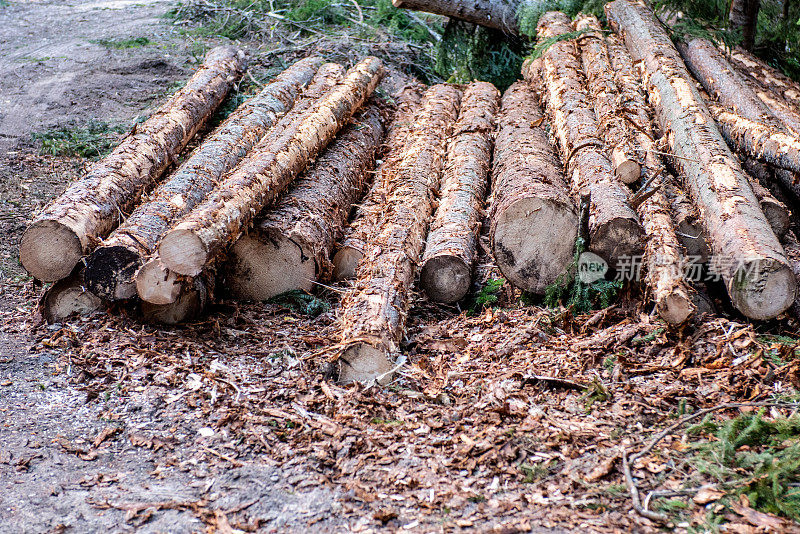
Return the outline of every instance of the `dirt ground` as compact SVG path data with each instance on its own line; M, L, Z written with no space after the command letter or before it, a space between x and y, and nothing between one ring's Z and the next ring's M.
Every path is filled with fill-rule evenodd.
M403 532L653 532L665 527L634 512L624 480L623 455L640 449L681 414L730 402L762 402L796 395L800 379L797 360L766 357L793 351L769 336L797 333L797 322L787 319L755 327L739 319L710 319L668 331L634 293L606 311L579 317L522 304L507 286L499 296L498 306L472 315L416 299L404 348L409 361L397 380L387 388L341 387L326 380L327 363L335 337L336 291L321 294L333 307L315 318L278 305L219 302L201 322L168 329L140 323L135 312L121 307L63 324L41 325L34 312L41 291L17 264L16 247L27 219L81 173L84 160L41 156L30 134L57 126L80 125L92 120L126 124L156 106L174 83L186 78L196 61L191 43L162 18L170 3L150 0L99 2L13 2L0 8L0 255L0 532L364 532L384 530ZM694 475L680 456L687 437L678 426L630 468L643 495L651 489L677 489ZM667 528L679 531L704 530L710 510L725 518L735 532L756 532L762 517L751 514L745 502L734 513L690 500L682 514L671 516ZM89 40L147 36L153 45L112 51ZM492 271L490 259L482 254L481 277ZM791 525L769 515L781 530Z

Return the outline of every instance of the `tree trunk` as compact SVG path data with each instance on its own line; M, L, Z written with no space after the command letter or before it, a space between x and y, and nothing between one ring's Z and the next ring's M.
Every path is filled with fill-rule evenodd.
M54 283L43 295L39 302L39 312L44 320L48 323L54 323L61 322L70 317L77 315L81 316L90 314L103 308L104 302L99 297L88 291L84 285L82 270L77 269L73 274Z
M683 248L689 263L689 267L700 269L700 265L708 263L711 253L705 229L701 223L696 209L684 191L677 186L671 179L665 183L665 193L671 206L677 237Z
M655 302L658 315L671 324L684 323L696 310L694 290L685 280L685 260L680 242L676 233L670 200L663 190L663 184L672 183L673 178L666 173L658 155L653 140L653 133L645 99L641 92L639 80L634 71L632 59L616 37L611 35L608 40L608 48L615 81L619 94L614 113L624 114L633 125L631 135L644 154L642 172L643 182L655 188L655 192L637 207L647 238L644 257L647 270L646 281Z
M732 63L736 71L750 88L767 107L772 113L776 117L780 120L784 127L788 129L790 133L796 136L800 136L800 114L796 109L796 105L782 95L777 94L754 77L750 72L743 69L738 65Z
M218 47L208 53L203 64L186 85L145 122L136 126L113 152L91 168L87 176L73 184L38 215L24 233L20 245L20 260L28 272L36 278L45 281L54 281L68 276L84 254L116 227L135 205L143 192L159 178L222 101L244 68L244 53L232 47Z
M424 243L446 157L446 140L450 137L458 114L460 91L449 85L435 85L426 92L421 110L416 116L414 131L410 136L408 149L394 170L397 179L388 176L387 198L382 208L385 214L380 231L370 242L370 247L359 269L354 286L343 298L339 318L342 349L336 361L339 380L343 382L377 380L380 384L391 380L392 358L397 355L405 326L407 310L417 264L423 251Z
M476 251L477 234L480 228L491 160L495 121L500 99L497 89L491 83L477 82L466 87L462 98L459 116L453 135L448 142L447 158L439 201L426 243L420 275L420 285L431 300L447 303L455 303L463 298L471 286L472 266Z
M760 0L732 0L729 13L729 22L730 28L741 33L742 37L742 47L746 50L750 51L754 47L757 25L758 14L760 5Z
M284 137L289 130L296 131L297 127L312 111L312 106L326 93L342 82L345 68L335 63L326 63L319 68L301 97L290 110L258 142L257 147L270 147ZM174 304L180 296L194 287L192 280L169 270L156 252L139 270L135 276L137 292L143 301L156 305Z
M343 82L326 94L294 128L289 128L280 140L266 145L261 142L248 157L226 176L218 188L201 204L164 235L158 249L162 261L171 271L188 276L195 276L230 243L235 241L261 209L276 198L288 185L328 143L374 90L383 72L382 62L371 56L349 70Z
M200 316L210 300L209 284L201 275L181 285L179 293L173 302L165 304L153 304L142 300L141 307L143 318L149 322L173 325L192 320Z
M154 252L159 239L172 223L189 212L213 190L222 175L234 167L264 136L267 132L293 105L303 86L307 85L322 63L321 58L308 58L298 62L278 76L257 95L240 106L214 131L202 143L168 180L162 183L149 197L147 202L139 206L126 221L95 249L88 259L85 274L86 286L97 295L110 300L128 299L136 295L133 277L146 258Z
M643 232L636 213L628 204L629 190L614 177L611 163L606 155L606 145L597 136L599 125L586 89L576 42L572 40L562 40L551 45L542 55L542 68L545 99L571 185L573 198L577 198L581 192L589 192L591 196L589 227L590 249L608 261L613 266L619 265L621 259L638 255L642 250ZM540 38L556 38L572 31L568 17L560 12L549 12L541 17L537 31Z
M375 160L375 154L383 135L382 117L377 105L371 104L331 143L305 175L297 179L275 208L268 210L250 233L239 238L229 256L226 271L226 283L234 297L241 300L264 300L293 289L311 290L314 281L325 273L330 272L329 257L336 239L340 236L352 205L363 193Z
M503 95L495 147L492 183L493 200L490 213L490 239L496 263L501 272L515 287L540 295L567 270L573 258L573 251L578 232L578 214L569 196L568 187L564 180L562 168L543 124L544 117L537 103L535 94L527 81L517 81Z
M580 15L574 23L575 30L589 32L580 36L578 41L580 49L583 68L593 102L596 116L600 126L600 138L605 142L616 177L626 184L634 183L639 179L641 172L640 159L636 152L630 129L625 121L619 101L619 94L615 84L609 54L600 23L594 15Z
M613 29L622 36L634 60L641 60L647 88L656 112L657 119L669 142L674 158L709 236L718 272L722 275L734 305L747 317L763 320L773 318L788 308L795 299L796 283L783 251L759 206L746 175L722 138L669 37L648 8L627 0L617 0L606 5L606 14Z
M751 73L753 77L775 93L790 101L796 106L800 106L800 84L769 65L759 58L749 52L737 47L731 51L731 58L734 63L742 69Z
M402 88L394 97L397 103L397 108L388 131L384 145L388 149L381 163L378 167L373 183L358 209L342 240L333 259L333 278L338 281L355 278L357 268L363 258L367 248L367 244L371 237L376 234L379 228L382 214L381 207L386 201L387 189L395 184L391 181L397 177L395 170L405 152L409 135L413 128L415 117L419 110L419 104L423 90L422 85L414 84Z
M517 20L517 10L521 2L517 0L474 0L470 1L460 0L391 0L395 8L422 11L469 22L500 30L506 33L515 35L519 33L519 26Z

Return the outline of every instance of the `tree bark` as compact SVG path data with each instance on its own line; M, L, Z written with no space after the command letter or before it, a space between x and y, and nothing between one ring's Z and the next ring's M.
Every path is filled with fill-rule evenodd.
M621 259L638 255L642 250L643 232L636 213L628 203L630 191L614 177L611 163L606 155L606 145L598 138L599 126L586 89L576 42L572 40L562 40L551 45L542 55L542 68L545 99L570 181L573 198L577 198L582 191L589 191L591 198L589 229L589 249L604 258L613 266L617 266ZM548 12L540 18L537 31L540 38L554 38L572 32L568 17L560 12Z
M261 220L256 221L254 230L238 239L230 253L226 269L226 285L234 297L241 300L264 300L293 289L311 290L315 280L331 270L328 258L336 240L341 234L352 204L362 195L375 161L375 154L383 135L383 121L377 105L371 104L330 144L309 170L297 180L274 208L268 210Z
M729 12L729 24L732 29L741 32L742 38L742 47L746 50L750 51L754 47L757 25L758 14L760 6L760 0L732 0Z
M582 64L594 106L595 114L600 126L600 137L606 144L615 175L621 181L626 184L634 183L639 179L641 172L640 159L636 151L630 128L625 121L619 101L619 93L614 81L610 57L600 23L594 15L580 15L573 24L576 30L589 32L581 35L578 40L581 53Z
M788 129L790 133L796 136L800 136L800 112L797 111L796 105L782 95L777 94L766 86L749 72L732 62L731 63L736 71L750 88L767 107L772 113L776 117L780 120L784 127Z
M113 152L91 168L87 176L73 184L38 215L24 233L20 245L20 260L27 271L39 280L54 281L68 276L84 254L116 227L138 201L142 193L159 178L222 101L244 68L244 53L232 47L218 47L208 53L203 64L185 86L171 97L158 111L142 124L136 126Z
M791 214L785 204L773 196L768 189L761 184L756 178L751 176L750 183L754 193L759 202L761 209L770 225L774 233L778 238L782 238L789 229L791 221Z
M367 194L360 204L352 221L348 227L333 259L333 278L338 281L354 278L358 267L366 252L368 240L379 230L382 213L381 207L386 201L387 189L394 185L392 181L397 176L395 171L405 152L410 133L413 129L415 117L419 110L419 104L424 88L418 84L412 84L401 89L395 96L397 107L388 131L384 145L387 149L382 161L378 167L375 178Z
M798 282L800 285L800 243L794 233L795 232L788 232L783 240L783 245L786 252L789 263ZM792 305L791 310L796 319L800 319L800 296Z
M396 179L388 178L393 187L387 188L387 198L382 208L385 214L380 231L370 242L370 247L359 269L353 288L347 292L342 302L338 324L341 332L341 351L337 355L338 376L341 382L377 380L380 384L391 380L392 358L398 353L405 326L410 293L412 289L416 266L423 251L424 242L446 158L446 141L451 134L458 114L460 91L449 85L434 85L425 94L421 110L416 117L414 130L409 139L409 147L395 169Z
M473 261L476 253L477 236L480 227L492 153L493 137L500 96L496 88L491 83L477 82L466 87L462 98L459 115L453 135L448 142L447 157L439 201L426 243L420 275L420 285L431 300L452 304L462 299L471 287Z
M677 236L691 265L697 265L706 264L711 256L711 252L708 242L706 231L699 219L699 214L686 193L672 181L667 181L664 188L667 199L670 203Z
M495 147L492 186L493 201L490 212L490 239L496 263L501 272L515 287L540 295L567 270L571 261L578 232L578 214L569 196L569 189L564 180L562 167L545 129L543 114L537 103L535 94L527 81L517 81L503 95Z
M519 31L517 15L517 10L521 2L517 0L474 0L470 1L458 0L392 0L394 7L398 8L428 12L481 25L499 30L509 34L517 35Z
M127 299L136 295L134 274L154 251L159 239L174 221L187 214L211 192L223 174L233 168L264 136L267 132L293 105L302 88L307 85L322 63L322 59L313 57L299 61L279 75L258 94L240 106L213 132L202 143L168 180L159 185L145 203L136 208L130 217L93 251L87 260L85 275L87 287L95 294L109 300Z
M718 270L723 278L734 306L749 318L762 320L774 318L788 308L795 299L796 283L783 251L759 206L746 175L721 136L670 39L648 7L625 0L617 0L606 5L606 14L612 28L621 35L634 60L641 61L646 84L659 123L667 138L689 193L699 212L710 239Z
M738 47L731 51L731 59L737 66L746 71L751 73L753 77L776 94L790 101L796 106L800 106L800 83L793 80L751 53Z
M43 295L39 302L38 310L44 320L48 323L57 323L76 315L88 315L103 308L104 303L102 299L92 293L84 286L82 269L77 269L73 274L54 283Z
M285 134L274 143L258 145L250 155L225 177L219 187L201 204L164 235L158 249L161 260L171 271L188 276L195 276L230 243L235 241L261 209L276 198L288 185L328 143L374 90L383 72L382 62L371 56L349 70L343 82L325 95L299 123L296 128L288 128Z

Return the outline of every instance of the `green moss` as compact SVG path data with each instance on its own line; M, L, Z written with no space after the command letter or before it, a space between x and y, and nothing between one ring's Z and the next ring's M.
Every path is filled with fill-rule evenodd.
M136 37L138 38L118 39L100 39L90 40L89 42L102 46L109 49L124 49L139 48L153 44L147 37Z

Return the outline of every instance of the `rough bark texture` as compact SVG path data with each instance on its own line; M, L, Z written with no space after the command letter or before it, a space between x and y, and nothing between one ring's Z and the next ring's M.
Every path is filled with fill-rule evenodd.
M39 303L39 312L44 320L49 323L61 322L72 316L79 315L88 315L103 308L104 304L102 299L87 290L83 282L83 274L81 270L77 269L72 275L56 282L44 293Z
M349 70L343 82L325 95L299 123L295 128L288 128L281 138L268 144L260 143L249 156L224 178L219 187L204 201L164 236L158 248L162 262L172 271L194 277L229 244L235 240L264 206L274 200L325 146L350 119L357 109L374 90L383 72L382 62L371 56Z
M517 81L503 95L501 112L498 118L498 131L495 146L492 182L492 205L490 213L490 239L496 263L503 274L512 284L532 293L541 294L567 269L573 257L573 251L578 231L578 214L570 198L560 163L543 125L544 117L537 103L534 92L527 81Z
M775 93L791 102L796 106L800 106L800 83L793 80L749 52L737 47L731 51L731 58L734 63L741 68L749 72L766 87L770 89Z
M788 232L784 238L783 244L789 263L796 278L800 285L800 243L793 232ZM800 319L800 296L792 305L791 311L796 318Z
M97 295L110 300L128 299L136 294L133 277L146 258L154 252L159 239L172 223L189 212L204 199L217 184L221 176L235 166L264 136L267 132L293 105L303 86L307 85L321 64L323 59L313 57L301 60L278 76L258 94L240 106L213 132L206 137L203 142L179 168L149 196L148 201L136 208L130 217L121 225L89 256L85 273L86 286Z
M492 153L493 136L500 95L492 83L476 82L466 88L462 97L459 116L454 132L448 143L447 158L439 201L426 243L420 275L420 285L432 300L448 303L457 302L465 296L471 285L472 266L476 250L477 235L480 227Z
M608 38L608 46L614 73L614 79L619 91L618 106L632 124L634 141L643 149L644 163L642 170L643 181L656 189L654 194L638 206L637 211L640 215L647 238L644 257L647 274L645 280L655 302L658 315L671 324L681 324L693 314L696 308L694 290L685 280L683 251L675 229L675 222L672 217L672 207L669 199L663 188L664 184L673 182L673 178L667 174L656 152L648 109L630 56L615 35Z
M329 256L346 220L352 205L363 193L374 165L375 154L384 132L381 112L376 104L371 104L333 141L305 174L296 181L273 209L268 209L261 220L256 221L253 231L239 238L230 253L226 270L226 283L233 296L243 300L264 300L293 289L311 290L314 281L330 271Z
M392 0L394 7L399 8L428 12L485 26L503 31L512 34L518 34L519 30L517 19L517 10L520 4L520 0Z
M68 276L83 255L117 226L138 201L142 193L159 178L222 101L244 68L244 54L233 47L218 47L208 53L203 64L185 86L174 95L149 119L135 128L111 154L92 167L86 177L74 183L38 215L24 233L20 246L20 262L36 279L52 281Z
M677 237L684 249L685 255L692 264L705 264L710 259L711 253L705 229L699 219L699 214L686 193L672 181L665 183L664 190L671 207Z
M358 266L365 254L370 237L377 233L382 214L381 207L386 200L387 189L394 185L393 181L397 176L395 170L405 151L409 135L413 128L415 117L419 110L420 99L424 88L417 83L402 88L394 97L397 103L397 107L386 137L385 143L386 151L369 191L359 206L351 223L348 227L333 259L333 278L338 281L354 278Z
M614 177L611 163L606 155L606 146L598 137L599 125L586 90L576 41L572 40L563 40L555 43L546 50L542 57L543 81L533 80L543 84L547 107L561 150L574 199L582 192L588 192L591 196L589 227L590 249L608 261L613 266L618 265L620 259L637 255L641 252L643 244L643 232L636 213L627 203L630 191ZM572 31L568 17L560 12L548 12L540 18L537 31L540 38L554 38Z
M757 178L750 176L750 183L754 193L759 202L761 209L769 223L773 231L778 238L782 238L789 229L791 214L787 206L772 195L768 189L761 184Z
M767 319L775 317L788 308L795 299L796 282L780 245L758 205L745 173L721 136L670 39L648 7L625 0L617 0L606 5L606 13L612 27L623 39L634 60L641 61L646 85L659 123L666 136L689 193L707 230L718 270L724 279L733 303L743 314L754 319Z
M741 33L742 37L742 47L746 50L752 50L754 45L758 15L761 0L732 0L730 5L729 16L729 22L731 29L735 30Z
M636 151L631 129L625 121L620 104L620 98L613 76L614 72L600 23L594 15L580 15L574 23L575 30L588 32L579 37L579 43L583 68L594 105L595 114L600 126L600 137L606 144L615 176L624 183L630 184L638 180L641 173L640 158Z
M754 77L752 73L742 68L734 62L731 63L745 82L758 97L792 134L796 136L800 135L800 109L797 104L793 103L782 95L777 94L766 86L759 80Z
M359 268L354 286L343 298L339 319L342 349L336 361L340 381L369 381L376 379L383 384L391 379L392 359L397 353L403 335L416 266L422 253L428 225L434 208L435 197L443 172L446 155L446 141L451 134L458 114L460 91L448 85L435 85L427 91L409 141L409 147L395 169L398 178L392 181L382 208L384 219L379 232L370 242L369 250Z

